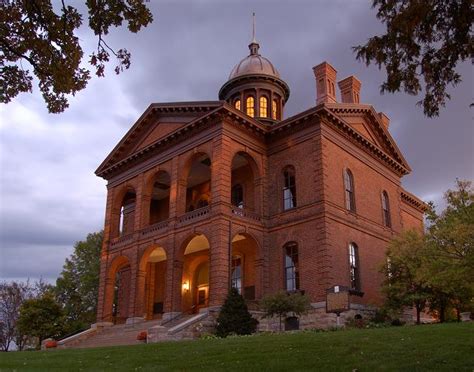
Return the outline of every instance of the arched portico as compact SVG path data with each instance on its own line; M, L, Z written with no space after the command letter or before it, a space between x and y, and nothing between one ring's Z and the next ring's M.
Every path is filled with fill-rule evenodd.
M131 270L129 258L125 256L117 256L111 263L108 269L105 286L105 297L104 312L102 318L104 321L108 321L116 323L124 323L129 316L130 291L131 277Z
M231 282L231 286L236 288L243 297L247 300L255 300L261 297L262 262L259 258L259 247L257 241L250 235L246 233L239 233L233 236L232 243L231 266L231 273L230 278Z
M189 239L188 238L182 248L183 252L181 257L182 263L182 274L176 276L182 278L179 287L181 292L180 299L180 312L187 313L193 313L197 312L202 308L208 307L209 299L209 264L210 244L208 238L203 234L197 234Z
M146 249L141 258L139 266L137 282L136 305L136 314L143 317L148 320L160 318L164 312L166 296L167 257L165 249L158 245L153 245Z

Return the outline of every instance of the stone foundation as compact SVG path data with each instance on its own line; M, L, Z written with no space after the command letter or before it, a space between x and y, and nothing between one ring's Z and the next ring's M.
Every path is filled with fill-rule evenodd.
M330 313L326 313L326 306L325 302L311 303L312 308L308 313L298 317L299 323L299 329L328 329L333 327L337 327L337 318L336 314ZM349 311L340 313L339 326L344 326L349 321L354 319L356 315L360 315L362 318L367 319L372 318L375 314L376 308L357 304L351 304L351 308ZM280 325L278 317L268 318L263 318L264 313L260 311L251 311L252 315L259 321L258 330L260 332L275 332L279 331ZM285 330L285 319L282 319L282 330Z

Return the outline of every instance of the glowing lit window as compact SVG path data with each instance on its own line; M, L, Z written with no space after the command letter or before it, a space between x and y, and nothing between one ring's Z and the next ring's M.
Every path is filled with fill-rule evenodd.
M268 117L268 101L266 97L260 97L260 117Z
M254 106L255 102L254 103L254 98L250 96L250 97L247 98L246 103L246 112L250 117L254 117L255 115L255 110Z
M274 99L272 102L272 118L276 120L277 118L277 100Z
M236 109L241 110L241 103L240 99L237 99L234 104L234 105Z

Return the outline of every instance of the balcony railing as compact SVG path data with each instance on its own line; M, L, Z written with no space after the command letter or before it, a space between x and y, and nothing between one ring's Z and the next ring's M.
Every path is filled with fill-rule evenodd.
M185 223L190 221L193 220L199 219L206 216L210 214L210 206L206 206L204 207L203 207L187 213L179 217L178 220L179 223Z
M134 234L132 233L129 234L120 236L116 238L112 239L110 245L112 248L120 245L125 244L133 240L134 238Z
M261 216L258 214L254 212L244 208L233 206L232 209L232 214L233 214L240 217L249 219L260 222L261 220Z
M163 221L162 221L149 226L141 230L141 236L145 236L167 228L169 225L169 221L167 220Z

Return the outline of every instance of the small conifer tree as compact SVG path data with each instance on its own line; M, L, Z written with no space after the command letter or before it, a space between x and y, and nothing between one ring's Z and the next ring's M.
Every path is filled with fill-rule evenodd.
M244 299L235 288L231 288L217 320L216 335L220 337L226 337L231 334L244 335L255 333L258 321L252 317L248 310L247 306Z

